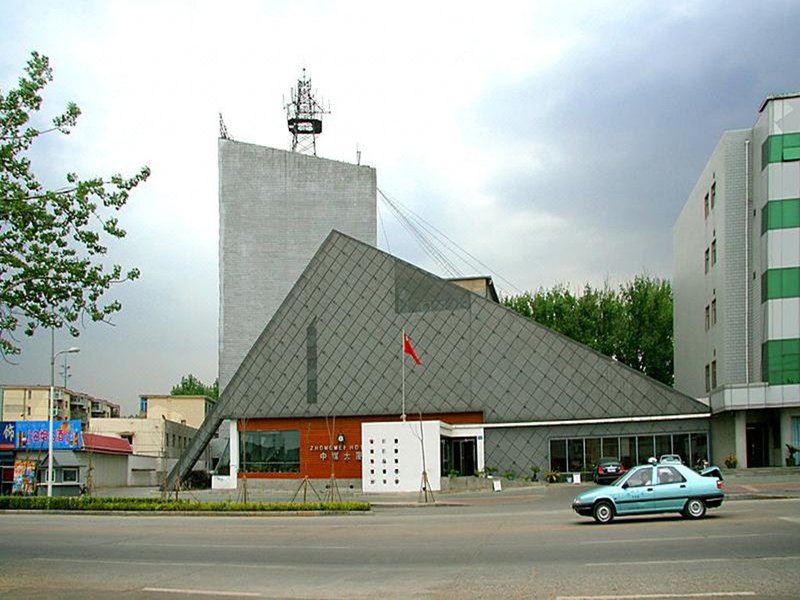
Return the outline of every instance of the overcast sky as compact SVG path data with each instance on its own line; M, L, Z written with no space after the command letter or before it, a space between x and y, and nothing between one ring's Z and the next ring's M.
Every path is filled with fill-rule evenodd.
M355 163L358 148L362 163L377 168L379 188L413 210L483 262L503 293L566 284L617 285L641 273L671 277L672 225L723 130L751 127L765 95L800 90L797 50L800 4L794 1L602 2L402 2L51 2L6 0L0 4L0 89L13 87L33 49L50 57L56 78L45 93L44 116L55 115L72 99L84 110L74 133L42 142L33 157L36 173L56 187L69 170L85 176L132 174L146 164L154 174L134 192L120 219L129 236L112 248L108 259L142 269L142 279L113 290L125 306L112 325L88 325L77 340L58 334L57 350L78 344L82 352L70 356L71 388L120 403L125 414L136 411L139 393L165 393L189 371L209 383L217 376L218 260L217 150L219 111L234 140L289 149L283 101L304 67L331 111L318 144L319 156ZM0 365L0 383L49 384L49 334L25 340L17 365ZM439 274L436 267L381 205L379 247Z

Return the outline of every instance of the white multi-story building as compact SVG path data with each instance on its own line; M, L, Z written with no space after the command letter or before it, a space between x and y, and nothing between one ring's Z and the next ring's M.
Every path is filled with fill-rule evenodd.
M674 306L675 388L709 402L712 413L712 458L720 464L735 457L739 467L758 467L800 463L800 452L790 456L787 445L800 446L800 92L766 97L753 128L725 132L701 174L674 226Z

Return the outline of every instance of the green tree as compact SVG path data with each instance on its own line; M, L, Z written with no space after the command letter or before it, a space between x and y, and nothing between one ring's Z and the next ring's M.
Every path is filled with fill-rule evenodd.
M26 335L32 335L38 327L66 327L74 337L80 334L75 325L79 320L104 321L122 309L120 301L103 299L112 285L139 277L138 269L123 270L122 266L116 264L108 268L102 262L108 238L122 238L126 235L115 215L127 202L130 191L150 175L147 166L128 179L116 174L107 180L99 177L83 179L74 173L66 173L64 186L49 190L34 174L29 154L34 141L49 133L69 134L80 113L79 107L70 101L64 113L52 119L51 126L41 130L30 124L31 117L40 111L42 103L41 92L52 79L52 71L47 57L33 52L16 89L0 92L0 354L7 356L21 352L14 334L21 325Z
M180 383L174 386L171 391L171 395L200 395L207 396L215 400L218 400L219 390L218 378L210 385L206 385L191 373L182 377Z
M674 373L673 354L673 301L670 281L638 276L632 281L621 287L620 294L625 308L623 328L619 337L618 356L619 360L668 385L672 385Z
M640 276L614 290L607 286L597 290L587 284L580 295L573 294L566 285L560 284L548 290L541 290L503 298L503 304L517 312L669 385L673 382L672 297L670 281L644 276Z

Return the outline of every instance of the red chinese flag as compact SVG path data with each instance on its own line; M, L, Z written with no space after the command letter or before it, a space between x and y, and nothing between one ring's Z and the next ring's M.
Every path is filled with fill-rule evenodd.
M420 365L421 361L417 355L411 344L410 340L407 335L403 332L403 349L405 353L411 356L415 363L415 364Z

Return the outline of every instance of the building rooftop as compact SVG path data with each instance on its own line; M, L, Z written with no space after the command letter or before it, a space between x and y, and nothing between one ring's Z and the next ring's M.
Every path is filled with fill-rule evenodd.
M800 92L790 92L788 93L774 94L766 96L761 105L759 109L759 113L763 111L767 104L771 101L776 100L793 98L800 97Z

